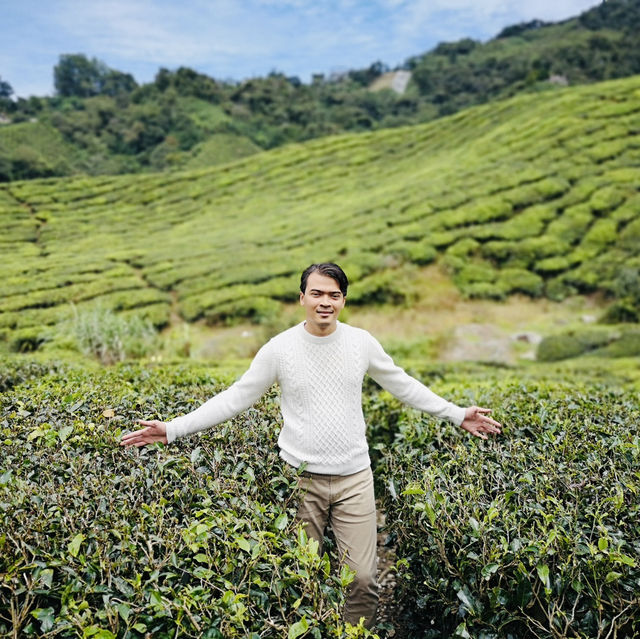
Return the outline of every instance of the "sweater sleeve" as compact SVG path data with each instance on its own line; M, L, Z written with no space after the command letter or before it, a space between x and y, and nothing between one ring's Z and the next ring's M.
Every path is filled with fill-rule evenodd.
M172 443L176 439L203 430L232 418L253 405L268 389L276 380L276 372L275 359L270 341L259 350L247 371L230 387L214 396L198 408L184 416L178 417L167 423L166 432L168 443Z
M375 338L367 333L368 340L369 364L367 372L377 383L406 404L440 418L445 418L459 426L463 422L465 415L465 409L454 404L437 395L416 379L407 374L403 369L397 366Z

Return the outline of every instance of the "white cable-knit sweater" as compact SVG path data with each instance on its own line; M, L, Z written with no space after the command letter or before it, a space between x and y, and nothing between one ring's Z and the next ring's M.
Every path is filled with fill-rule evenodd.
M251 406L276 382L280 385L283 425L278 441L281 457L295 467L306 461L306 470L314 473L348 475L364 469L370 464L361 399L362 384L365 373L406 404L461 425L466 410L441 398L393 363L391 358L367 331L338 322L336 330L328 336L320 337L309 334L303 322L274 337L259 350L249 368L239 380L187 415L175 419L167 424L167 436L169 443L180 437L202 430L231 418Z

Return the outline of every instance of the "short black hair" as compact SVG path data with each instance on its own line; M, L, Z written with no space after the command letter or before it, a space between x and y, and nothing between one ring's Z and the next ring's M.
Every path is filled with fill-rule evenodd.
M320 263L318 264L312 264L304 270L301 276L300 286L300 290L303 294L306 292L307 282L309 275L314 272L319 272L320 274L333 279L337 282L344 297L347 295L348 283L347 277L341 267L334 263Z

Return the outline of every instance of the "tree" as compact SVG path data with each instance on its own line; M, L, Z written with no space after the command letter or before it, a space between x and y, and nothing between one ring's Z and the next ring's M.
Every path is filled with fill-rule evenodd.
M98 95L108 95L112 97L133 91L137 86L133 76L111 69L105 63L94 58L90 60L83 54L62 54L59 59L59 63L54 68L54 84L57 94L63 97L90 97Z
M174 72L162 67L156 75L154 82L155 86L159 91L164 92L173 87L179 96L192 96L204 100L216 103L220 101L222 93L221 89L213 78L197 72L187 67L180 67Z
M0 75L0 99L9 99L13 94L13 90L10 84L2 79Z
M101 77L106 74L108 70L105 64L100 62L96 59L90 60L83 54L62 54L59 59L59 63L54 68L54 84L56 91L60 96L67 97L73 96L82 97L90 97L98 94L101 83Z
M109 70L107 74L102 79L100 91L100 95L106 95L112 97L116 97L120 95L130 93L138 87L136 82L132 75L115 70Z

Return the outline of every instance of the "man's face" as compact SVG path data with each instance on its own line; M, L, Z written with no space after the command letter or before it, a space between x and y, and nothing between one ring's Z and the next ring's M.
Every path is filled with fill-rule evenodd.
M310 274L308 278L305 292L300 294L300 304L306 309L306 329L312 334L321 336L331 334L335 329L339 314L345 304L345 299L337 282L332 278L323 275L316 271Z

